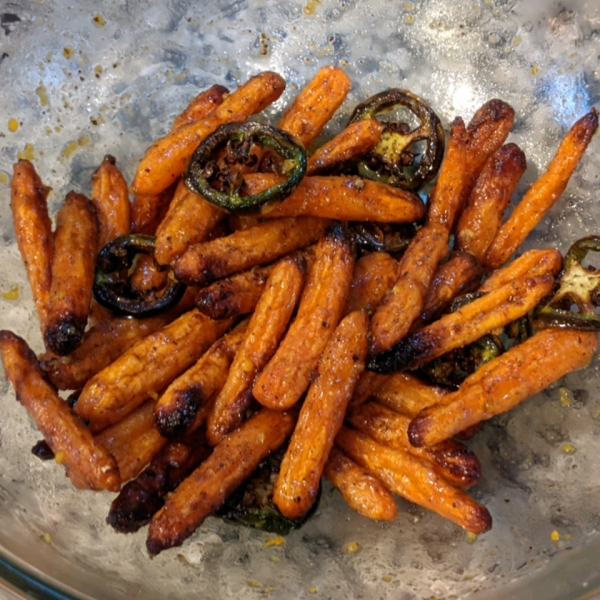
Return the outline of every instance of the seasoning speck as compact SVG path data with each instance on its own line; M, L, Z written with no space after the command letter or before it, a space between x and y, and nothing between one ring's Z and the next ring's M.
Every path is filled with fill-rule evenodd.
M271 538L266 541L265 544L266 547L277 546L282 546L285 542L284 538L281 536L276 536L278 537Z
M350 554L358 552L360 548L359 544L357 542L353 541L346 545L346 552Z
M19 297L20 289L19 291L19 286L15 284L13 284L10 288L9 290L1 292L2 297L7 300L17 300Z

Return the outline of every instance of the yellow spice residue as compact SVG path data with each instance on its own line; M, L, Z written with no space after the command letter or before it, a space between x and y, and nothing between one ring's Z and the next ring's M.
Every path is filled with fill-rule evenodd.
M1 292L2 297L6 299L7 300L16 300L19 298L20 290L18 285L14 284L9 290Z
M64 451L58 451L55 455L55 461L57 464L61 464L63 463L65 458L65 454Z
M93 23L98 27L103 27L106 23L106 21L104 17L99 13L97 13L92 19Z
M68 59L71 59L74 55L75 52L73 48L69 46L70 47L67 47L63 48L63 56Z
M539 63L535 62L531 67L531 69L530 71L532 76L537 76L540 70L540 66Z
M560 534L557 530L553 530L550 536L552 541L556 542L560 540Z
M304 8L304 13L308 15L313 14L316 12L317 5L320 3L320 0L308 0L308 1Z
M353 541L346 545L346 552L350 554L352 553L356 553L360 548L359 544L357 542Z
M46 88L44 84L40 82L39 86L35 89L35 92L39 99L41 107L42 106L47 106L49 102L48 96Z
M310 594L316 594L317 592L317 588L313 586L308 589L310 590L308 590Z
M569 408L572 404L573 399L571 391L568 388L562 387L559 390L561 406Z
M466 535L466 539L467 543L474 543L477 539L477 534L476 534L472 532L467 532Z
M0 171L0 184L5 185L9 183L10 181L10 177L8 173L4 171Z
M251 579L247 581L248 585L255 588L261 588L262 586L262 584L256 580L252 579Z
M278 537L271 538L265 541L265 547L280 546L284 545L285 541L283 537L281 536L276 536Z
M19 151L17 154L17 159L29 160L31 161L35 159L35 150L32 144L27 143L23 151Z
M50 534L46 532L41 537L42 541L43 541L48 544L51 544L51 538Z
M91 135L86 132L81 135L77 140L73 140L67 143L63 149L60 155L59 160L63 160L67 159L76 151L81 147L89 145L92 141Z
M17 120L13 118L10 118L8 122L8 129L9 131L14 133L15 132L19 129L19 124Z
M576 451L576 447L569 443L566 443L561 446L561 450L566 454L574 454Z

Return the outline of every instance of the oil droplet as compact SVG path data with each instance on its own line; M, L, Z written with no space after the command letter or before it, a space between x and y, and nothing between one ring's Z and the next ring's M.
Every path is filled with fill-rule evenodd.
M47 106L49 102L47 91L45 86L41 81L39 85L35 90L35 92L39 99L41 107L42 106Z
M75 51L71 46L63 48L63 56L68 59L71 59L73 56Z
M391 576L387 575L385 575L382 577L383 581L384 581L388 583L391 582Z
M415 10L415 3L409 0L405 0L404 3L404 9L407 11L411 11Z
M9 131L14 133L15 132L19 129L19 124L17 120L13 118L10 118L8 122L8 127Z
M249 586L253 587L258 588L262 587L262 584L256 580L252 579L251 579L247 582Z
M320 3L320 0L309 0L304 8L304 13L308 15L313 14L316 12L317 5Z
M499 43L500 41L500 39L498 35L496 34L491 34L488 38L489 43L493 45L495 45Z
M575 447L571 444L570 443L566 443L561 446L562 451L566 454L573 454L577 451Z
M553 530L550 536L552 541L556 542L560 540L560 534L557 530Z
M408 24L413 24L415 21L415 19L413 15L405 15L404 20L405 23Z
M29 143L27 143L23 151L19 151L17 154L18 159L30 160L31 161L35 159L35 150L33 145Z
M540 66L539 63L535 62L531 67L531 71L530 69L531 74L533 77L537 76L540 70Z
M8 173L4 171L0 171L0 184L5 185L9 183L10 179L10 177Z
M99 13L97 13L92 19L93 23L98 27L103 27L106 23L106 21L104 17Z
M6 299L7 300L17 300L19 297L20 289L19 291L19 286L15 284L13 284L8 291L2 291L1 293L2 297Z
M573 402L573 397L571 391L567 388L561 387L559 390L560 398L560 402L561 406L569 408Z
M281 536L276 536L278 537L271 538L266 541L265 544L266 547L276 546L280 546L284 545L285 541L283 537Z
M346 545L346 552L350 554L358 552L360 548L359 544L357 542L353 541Z
M42 541L46 543L47 544L51 544L51 538L50 534L46 532L41 537Z
M308 590L310 594L316 594L317 592L317 588L313 586L308 589L310 590Z

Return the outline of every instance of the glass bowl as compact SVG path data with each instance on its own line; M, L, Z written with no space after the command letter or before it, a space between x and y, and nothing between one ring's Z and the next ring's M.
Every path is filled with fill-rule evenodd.
M18 255L8 206L11 169L18 156L32 159L46 184L54 188L49 200L53 214L69 189L90 193L90 175L107 153L114 155L129 181L146 146L163 133L191 97L214 82L233 87L260 70L276 70L289 82L283 97L267 111L267 118L277 116L321 65L337 64L352 77L353 90L326 132L336 132L358 102L388 87L404 87L427 99L446 125L458 114L468 120L479 105L496 96L513 104L517 116L511 137L527 154L528 168L518 194L543 171L567 128L599 101L600 5L592 0L533 2L522 0L393 1L323 0L233 0L144 2L25 0L2 3L0 61L2 82L0 188L1 198L0 327L12 329L41 352L42 344L25 273ZM267 598L496 599L578 599L600 597L600 405L598 360L588 368L572 375L508 413L488 422L470 445L484 464L484 475L472 494L489 508L495 522L492 531L474 538L433 514L398 499L399 517L388 525L371 522L353 513L330 487L324 486L320 508L306 526L286 537L284 545L270 545L270 535L208 519L183 546L150 559L144 550L144 534L118 535L104 522L112 495L74 490L60 468L37 459L29 451L39 436L5 380L0 378L0 596L4 598L157 598L166 599ZM575 239L600 230L597 190L600 172L600 142L594 139L562 198L527 242L528 247L553 245L564 252Z

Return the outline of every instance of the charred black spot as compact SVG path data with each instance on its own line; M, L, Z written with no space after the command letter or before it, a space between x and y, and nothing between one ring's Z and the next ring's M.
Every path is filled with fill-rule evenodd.
M404 370L411 367L418 361L429 354L436 346L435 340L432 337L420 332L414 334L405 338L390 349L370 358L366 366L368 370L383 374Z
M44 338L46 347L50 350L61 356L67 355L76 349L81 342L87 319L72 315L70 315L60 320L58 323L52 325L45 331Z
M354 232L348 227L339 223L337 223L328 227L325 232L325 237L330 240L348 246L350 251L354 254L356 251L357 246L356 239Z
M161 434L166 437L180 437L186 434L188 430L193 423L199 407L203 401L203 397L199 386L193 386L178 394L177 408L168 412L157 410L156 419L156 424Z
M32 454L42 460L50 460L54 459L54 453L45 440L41 439L31 449Z

